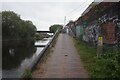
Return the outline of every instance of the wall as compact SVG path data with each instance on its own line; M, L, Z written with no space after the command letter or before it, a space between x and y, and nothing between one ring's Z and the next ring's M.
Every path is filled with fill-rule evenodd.
M104 10L102 11L101 9L101 13L100 11L98 16L98 14L88 17L88 19L82 22L84 22L86 21L87 22L87 26L88 27L84 28L84 32L83 39L84 41L96 43L97 41L98 36L101 35L103 36L103 42L106 44L116 44L119 39L120 42L120 28L118 28L119 23L117 26L118 21L120 21L119 17L118 17L120 14L118 14L118 9L119 11L118 7L120 6L117 5L115 5L120 3L116 3L117 4L112 4L114 5L108 7ZM97 16L95 19L94 16ZM119 30L116 30L117 27ZM109 4L108 2L107 4ZM92 17L92 21L91 19ZM105 3L104 4L105 6Z

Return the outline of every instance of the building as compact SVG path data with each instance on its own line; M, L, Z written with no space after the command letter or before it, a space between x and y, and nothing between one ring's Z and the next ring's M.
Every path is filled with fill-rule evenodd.
M112 45L117 44L119 47L120 45L120 2L94 2L83 12L82 16L79 17L76 21L68 23L70 25L68 25L71 30L72 30L76 37L77 37L87 42L93 42L91 43L96 44L98 39L98 35L99 36L101 35L103 38L103 42L104 44L108 44Z

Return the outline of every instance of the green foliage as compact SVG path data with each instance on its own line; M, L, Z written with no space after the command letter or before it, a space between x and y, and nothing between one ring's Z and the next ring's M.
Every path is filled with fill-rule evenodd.
M39 33L40 34L35 34L35 38L36 40L40 40L44 38L44 36L43 35Z
M59 29L59 30L63 28L63 26L58 24L56 24L51 26L50 26L49 30L54 33Z
M51 37L49 34L45 33L36 33L35 36L35 40L40 40L44 38L48 38Z
M2 14L2 30L3 40L9 39L7 40L12 39L26 39L34 37L36 30L36 28L31 21L25 21L20 18L20 15L18 15L15 13L11 11L3 11Z
M31 80L32 80L32 72L28 69L26 69L24 76L24 78L28 79L29 78Z
M117 51L113 53L107 53L103 55L101 59L104 64L102 71L103 71L106 76L107 77L112 78L110 77L115 78L120 78L120 51Z
M102 58L97 58L96 55L96 48L95 48L91 46L86 43L84 43L84 42L77 39L75 40L74 40L76 48L77 48L78 52L80 55L81 59L83 62L85 67L88 71L91 77L94 78L120 78L120 51L111 51L111 49L105 50L102 56L100 57Z

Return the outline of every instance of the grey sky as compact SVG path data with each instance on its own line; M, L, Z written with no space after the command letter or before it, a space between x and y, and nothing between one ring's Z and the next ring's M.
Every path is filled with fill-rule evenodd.
M3 10L8 10L16 12L17 14L21 15L21 18L25 20L31 20L33 23L37 28L37 30L49 30L49 27L54 24L64 24L64 19L65 15L67 20L66 23L70 20L76 20L79 16L80 18L81 14L88 6L93 0L82 0L78 2L2 2L2 10L5 11Z

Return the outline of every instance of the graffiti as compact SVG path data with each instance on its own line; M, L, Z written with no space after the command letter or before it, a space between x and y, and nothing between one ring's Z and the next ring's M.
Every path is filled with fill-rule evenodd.
M101 35L103 38L103 43L106 44L117 44L120 48L120 19L119 21L120 14L118 14L117 9L118 11L118 7L117 7L114 5L113 7L112 5L110 9L109 6L107 10L106 8L103 12L101 11L99 15L95 14L94 16L90 16L88 15L89 13L83 16L81 16L79 20L76 21L80 23L78 25L75 21L76 24L73 23L71 26L72 26L71 29L77 38L78 37L82 37L79 39L81 39L87 42L92 42L93 44L97 44L98 39L98 35L99 36ZM85 19L84 21L84 16L88 16L88 20ZM93 17L96 16L95 18Z
M120 46L120 21L118 21L117 24L117 32L116 37L117 35L117 43L119 48Z
M93 42L91 43L96 44L99 34L100 36L99 26L95 25L95 23L92 24L94 25L88 26L86 27L84 31L85 35L84 33L83 40L87 42Z

